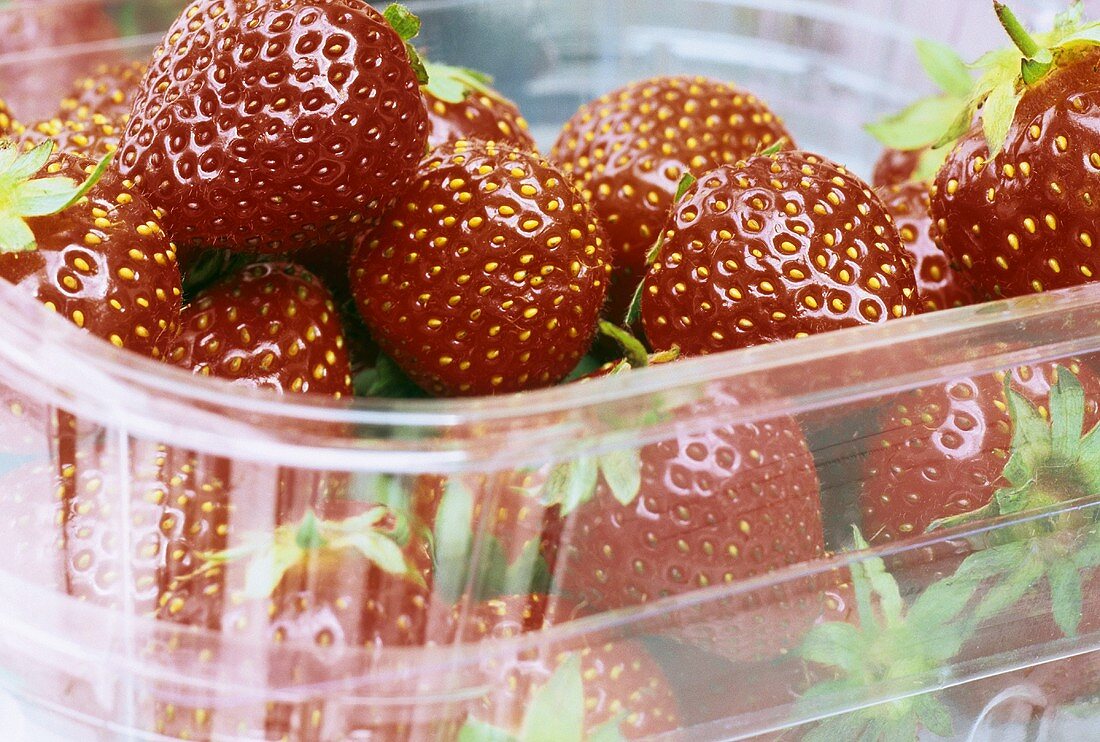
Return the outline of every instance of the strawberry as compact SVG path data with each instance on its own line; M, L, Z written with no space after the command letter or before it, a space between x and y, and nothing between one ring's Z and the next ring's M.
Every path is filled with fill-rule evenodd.
M61 102L55 118L87 121L97 113L115 121L127 122L140 84L148 68L143 60L98 65L89 76L83 76L75 81Z
M639 641L619 640L569 651L549 645L532 657L523 659L511 668L505 679L492 685L486 698L471 713L460 733L460 739L476 742L505 739L531 739L537 733L541 739L570 740L601 739L645 739L674 732L679 728L679 705L661 669Z
M875 163L872 175L871 183L881 194L881 189L902 185L916 179L921 158L925 150L902 150L886 148Z
M998 488L1003 485L1002 474L1011 453L1013 431L1007 396L1009 387L1022 395L1033 404L1043 406L1058 377L1054 363L1013 368L1010 376L999 373L956 379L904 393L893 399L882 413L880 441L870 448L862 478L863 484L860 500L864 531L871 543L903 540L922 533L936 520L970 512L988 505ZM1074 361L1069 367L1086 389L1088 404L1086 417L1090 425L1100 420L1100 377Z
M199 567L167 584L161 596L161 618L189 626L205 626L244 642L259 640L301 649L273 656L268 682L276 688L293 683L298 687L359 671L348 648L418 646L426 640L434 616L422 567L427 561L426 542L410 534L402 519L386 507L331 501L317 513L310 511L298 522L283 522L274 532L244 537L240 545L224 551L198 553ZM326 696L296 702L272 704L262 713L259 708L243 707L248 713L161 705L158 732L205 738L218 729L306 740L344 738L347 734L372 732L388 739L401 739L399 721L373 719L370 715L384 703L359 711L344 709L337 703L330 719L326 717Z
M790 151L759 155L736 165L726 165L702 175L672 212L666 234L645 279L641 297L641 311L646 337L657 351L677 347L686 355L698 355L799 337L852 326L872 324L920 313L921 307L912 267L890 216L868 186L841 166L807 152Z
M351 260L352 287L362 316L379 346L422 388L437 395L495 394L552 385L571 372L591 344L607 287L610 254L603 231L584 199L561 173L533 155L495 144L461 141L434 151L422 164L416 180L378 230L360 239Z
M594 206L607 231L614 257L615 275L608 315L621 318L645 269L646 255L663 227L681 179L688 171L701 172L746 158L762 148L792 138L779 118L755 95L731 85L701 77L660 77L632 84L582 106L563 129L549 156L576 182Z
M194 0L170 29L142 83L120 148L119 167L155 203L171 208L165 225L180 243L267 253L285 252L304 245L343 241L373 225L411 179L425 150L427 126L417 75L405 44L420 26L415 17L393 5L385 18L362 0L290 0L274 3L251 0ZM391 27L390 20L402 28L405 38Z
M54 142L58 151L87 159L98 160L117 151L120 137L126 122L113 120L102 114L95 113L83 120L54 118L33 124L20 134L18 138L24 149L29 150L47 141Z
M0 55L7 59L0 77L0 94L23 116L30 120L51 116L56 105L52 92L64 90L79 75L85 75L88 69L104 62L114 62L118 57L118 51L103 51L103 46L114 50L115 44L98 44L94 42L115 42L120 35L107 6L92 1L68 4L62 8L52 3L35 0L16 0L7 4L0 18ZM64 52L50 54L47 62L40 55L43 50L66 48Z
M930 214L930 185L924 182L913 181L876 190L894 220L913 267L919 293L927 312L974 304L976 299L965 280L950 264L943 250L938 227Z
M719 426L695 432L682 432L614 460L602 459L595 479L594 496L576 506L567 526L565 550L555 573L560 591L596 610L618 609L764 574L823 556L824 541L815 465L801 430L792 419L782 417L751 423ZM818 591L800 584L791 592L753 596L753 605L725 606L720 622L705 613L688 618L682 632L738 659L769 655L789 648L821 611ZM715 409L736 410L742 400L728 390L717 388L706 405L711 420ZM766 631L756 628L760 616L786 616ZM701 414L700 402L691 408Z
M46 144L20 155L12 146L0 147L0 190L9 197L0 238L0 276L84 329L120 347L161 358L178 329L180 315L181 281L173 245L160 227L161 213L151 208L123 177L94 163L64 154L50 155L52 145Z
M449 142L471 139L496 142L531 152L537 151L536 144L526 122L515 103L504 97L492 87L492 79L483 74L472 70L436 63L426 63L430 82L422 91L429 122L428 144L433 149Z
M564 598L540 593L506 595L478 602L463 600L456 604L452 610L454 639L460 642L478 642L494 639L505 639L569 621L576 617L577 607Z
M282 393L316 393L340 397L351 392L350 368L339 318L330 293L313 275L290 263L256 263L204 292L184 310L182 330L168 353L169 361L196 374L218 376L248 387L272 389Z
M122 133L128 123L133 99L147 66L140 62L102 64L89 76L77 80L53 117L28 126L18 139L29 149L47 140L53 140L60 151L96 160L117 151Z
M1093 39L1100 24L1084 24L1080 6L1060 17L1054 31L1033 39L1006 7L996 3L999 18L1018 48L987 54L978 64L984 71L983 82L959 116L955 132L964 134L936 178L931 210L940 227L944 249L952 263L960 267L981 297L989 299L1022 295L1089 282L1100 269L1094 255L1095 225L1100 209L1100 200L1091 192L1100 164L1100 129L1092 102L1091 80L1100 61L1100 48ZM975 114L981 126L969 126Z

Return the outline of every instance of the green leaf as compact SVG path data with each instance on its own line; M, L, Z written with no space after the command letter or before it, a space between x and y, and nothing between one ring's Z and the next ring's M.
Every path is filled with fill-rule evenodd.
M850 571L857 612L862 627L865 632L870 633L878 628L875 621L874 604L872 598L872 585L862 562L851 565ZM855 549L865 550L869 547L857 526L853 526Z
M1019 487L1024 486L1033 481L1038 470L1051 456L1051 426L1027 399L1010 387L1005 392L1013 430L1012 441L1012 453L1003 473L1004 478L1013 485ZM1007 514L1017 511L1006 510L1002 507L1001 514Z
M419 35L421 28L421 21L417 16L402 5L395 3L388 6L382 14L391 27L396 31L403 41L410 41Z
M861 565L867 575L873 590L879 597L879 604L888 627L900 625L902 621L903 605L898 585L895 579L886 569L882 559L877 557L864 560Z
M501 543L494 535L488 534L479 539L477 557L477 572L473 591L477 598L483 600L499 596L504 593L504 586L508 580L509 565L507 555ZM519 579L514 574L512 578Z
M459 103L465 100L471 93L476 92L496 98L500 95L491 87L492 78L486 74L470 69L433 62L423 61L430 82L426 86L427 91L440 100L450 103Z
M35 236L23 219L15 216L8 216L0 215L0 254L33 251L36 247L36 241Z
M637 498L641 485L641 471L642 465L640 451L634 447L615 451L602 455L599 459L599 467L604 479L616 500L624 506L631 504Z
M273 594L286 572L301 559L301 550L293 545L274 542L251 558L246 570L244 591L246 596L254 598L265 598Z
M429 396L408 377L392 358L384 354L379 354L374 367L363 370L354 379L355 396L392 399L415 399Z
M916 52L919 60L928 77L940 87L945 93L961 99L967 99L973 92L974 82L969 68L964 60L948 45L927 39L919 39L915 43Z
M585 456L562 463L552 470L542 494L543 502L548 505L560 504L563 516L570 514L580 505L593 498L598 480L598 465L595 457Z
M320 531L320 524L314 512L310 510L306 514L301 523L298 527L295 536L295 542L298 547L303 550L307 550L318 549L324 546L326 542Z
M957 618L974 597L980 580L976 577L970 579L958 578L953 576L929 585L912 604L907 612L906 621L916 631L933 637L938 630Z
M1056 623L1066 637L1076 636L1082 616L1083 603L1081 579L1076 564L1068 559L1057 559L1047 569L1047 577L1050 587L1053 615Z
M673 206L677 205L681 202L688 191L697 181L697 178L689 172L684 174L678 184L673 199Z
M20 153L16 145L6 143L3 148L5 152L5 156L0 164L0 178L7 183L17 183L25 181L38 173L47 163L55 148L55 143L50 139L38 145L29 151ZM64 179L71 183L70 179Z
M1028 550L1027 542L1016 541L1006 544L994 546L972 554L965 559L950 579L985 580L1012 571L1018 567L1026 557Z
M519 737L524 742L583 742L585 729L584 722L585 702L580 657L574 652L560 664L547 683L533 694L528 703Z
M642 298L645 283L644 278L639 283L633 295L625 317L623 323L627 327L633 326L640 318ZM659 246L655 246L654 249L659 251Z
M540 539L536 537L527 542L519 555L505 570L502 583L494 594L486 595L487 598L503 595L523 595L535 593L540 594L548 593L551 586L551 577L548 566L542 555Z
M1100 544L1095 533L1091 533L1090 538L1085 544L1077 549L1073 555L1073 563L1080 569L1084 570L1100 566Z
M1053 27L1055 34L1061 34L1069 32L1081 25L1083 20L1084 6L1082 0L1077 0L1067 9L1059 12L1055 17Z
M918 742L919 738L918 720L913 710L908 710L904 713L893 718L872 719L871 725L861 738L861 742L904 742L910 740ZM903 703L911 705L908 701L894 702L894 705Z
M907 151L923 149L936 143L951 129L959 110L960 104L959 100L946 96L936 96L920 100L899 112L866 126L867 131L886 147Z
M972 99L959 109L956 115L942 136L932 144L933 149L950 149L962 137L970 131L975 113L977 109L978 101Z
M857 673L866 659L866 649L863 634L853 625L842 622L826 622L813 627L807 634L799 650L799 654L804 660L837 668L849 675Z
M434 528L434 549L433 562L435 570L434 589L447 599L454 601L464 594L468 580L471 554L473 507L473 494L456 476L447 481L437 512Z
M986 99L981 114L984 133L990 152L989 159L994 158L999 154L1004 145L1019 103L1020 97L1012 83L1008 83L994 87Z
M598 370L602 367L603 363L600 358L591 354L583 356L577 366L570 373L566 378L563 383L575 381L592 373Z
M332 543L333 547L341 546L355 549L376 566L389 574L407 574L410 568L402 550L391 538L377 531L368 530L357 533L348 533Z
M504 730L468 716L459 732L458 742L519 742L515 736Z
M976 627L971 621L959 621L946 628L942 628L922 646L926 661L943 664L954 658L960 651L962 647L974 634Z
M913 176L914 180L924 181L933 179L942 167L950 153L949 149L945 147L926 149L919 157L917 166Z
M973 620L980 622L1003 612L1016 604L1043 575L1046 570L1041 560L1030 554L1020 564L1017 569L1012 572L1002 581L990 587L974 611Z
M1079 446L1083 431L1086 403L1084 391L1080 383L1070 370L1061 366L1055 368L1057 379L1049 394L1051 425L1052 453L1060 461L1068 461L1076 458L1075 454Z

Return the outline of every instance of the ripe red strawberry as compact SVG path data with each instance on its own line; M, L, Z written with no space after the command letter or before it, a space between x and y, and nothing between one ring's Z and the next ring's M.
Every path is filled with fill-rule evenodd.
M938 228L930 213L930 185L924 182L913 181L876 190L894 220L903 244L910 257L920 297L929 312L972 304L976 300L965 279L951 266L943 249Z
M23 129L22 125L17 122L12 115L6 101L0 98L0 136L5 137L20 133Z
M561 596L538 593L506 595L478 602L464 600L455 605L452 611L454 619L454 637L448 637L448 641L477 642L493 639L505 639L569 621L576 617L579 608Z
M960 119L964 133L972 110L981 102L980 126L969 129L937 176L931 207L942 233L944 250L984 298L1011 297L1091 282L1100 271L1093 242L1100 241L1096 228L1100 202L1093 185L1100 168L1100 129L1092 99L1092 78L1100 61L1100 50L1087 34L1096 32L1097 24L1082 25L1079 6L1075 17L1063 17L1055 31L1034 40L1003 5L997 9L1018 48L983 57L984 82Z
M874 165L871 183L877 189L899 186L914 180L923 152L919 150L902 150L886 148Z
M284 522L273 532L245 540L241 547L214 554L204 551L205 566L166 585L161 598L161 618L182 624L216 629L243 642L268 642L302 647L300 651L275 656L267 670L270 684L277 687L292 683L302 686L340 678L343 672L357 673L356 663L343 651L350 648L419 646L426 640L434 616L422 566L427 562L426 542L409 534L402 520L386 507L333 501L316 514L310 512L299 522ZM316 698L294 703L271 704L265 711L260 704L222 711L161 705L158 732L206 738L215 730L235 728L236 733L267 734L268 738L333 739L368 730L384 739L401 739L401 721L371 718L384 704L366 706L360 711L348 711L339 704L331 719L325 717L329 698L321 692Z
M864 532L871 543L903 540L923 533L935 520L972 512L986 506L1003 482L1002 475L1012 450L1013 430L1005 393L1005 374L998 373L953 380L901 394L884 410L880 426L882 438L869 450L860 497ZM1013 368L1010 385L1029 401L1045 410L1050 389L1057 377L1054 363ZM1067 364L1086 390L1088 428L1100 420L1100 377L1078 363Z
M619 640L571 650L549 645L532 657L522 659L513 666L502 681L492 684L483 702L473 709L462 731L462 739L485 740L508 738L536 724L546 739L593 739L602 734L611 739L645 739L674 732L679 728L680 718L677 700L661 668L638 640Z
M841 166L808 152L789 151L763 155L704 174L673 210L663 243L642 287L641 312L647 338L656 350L678 347L686 355L698 355L810 335L847 327L872 324L920 313L921 306L911 265L891 218L869 187Z
M463 141L435 150L422 164L416 179L380 228L359 240L351 264L352 287L361 313L378 345L422 388L438 395L496 394L556 384L571 371L590 346L607 289L610 253L601 227L587 204L562 173L533 155L495 144Z
M161 215L130 189L130 183L112 171L97 169L94 163L62 154L50 156L50 145L44 145L19 156L13 147L0 148L0 189L13 197L7 214L10 218L0 238L0 275L84 329L120 347L161 358L179 327L181 282L174 246L160 227ZM39 189L49 194L46 199L36 194Z
M114 121L127 121L140 84L148 68L145 61L130 61L98 65L89 76L83 76L75 81L61 102L55 118L82 121L90 120L93 115L100 114Z
M433 149L449 142L471 139L496 142L532 152L536 151L536 143L518 107L492 87L490 78L474 71L430 62L427 66L430 82L422 91L429 122L428 144Z
M555 573L561 592L597 610L623 608L759 575L823 556L824 541L815 465L801 430L792 418L777 418L748 424L726 425L696 432L685 432L643 447L632 463L625 455L617 468L602 463L593 498L577 507L566 530L567 543ZM683 630L688 638L700 638L722 653L740 659L767 656L791 647L821 611L819 590L801 584L791 593L778 592L758 595L743 606L726 606L721 622L704 613L690 619ZM717 388L706 405L736 409L739 397ZM766 629L755 627L763 614L785 618ZM635 478L628 488L621 485L632 466Z
M117 151L125 121L114 120L102 114L90 114L87 119L49 119L31 125L17 137L27 151L47 141L52 141L59 152L93 160L98 160Z
M416 75L403 37L363 0L289 0L285 2L194 0L169 31L140 89L120 150L118 166L153 202L170 208L166 225L180 244L231 248L251 252L280 253L305 245L342 241L372 226L408 183L425 151L427 124ZM414 18L390 13L403 29L420 25Z
M280 392L329 394L338 397L351 392L350 369L339 316L330 293L313 275L290 263L256 263L202 293L183 313L183 328L167 354L170 362L199 374L218 376L249 387L273 389Z
M621 319L645 270L645 257L662 229L682 177L691 170L697 174L742 159L783 139L791 146L791 137L780 119L755 95L731 85L701 77L662 77L635 83L584 105L565 126L551 152L550 160L559 163L566 174L572 177L593 204L608 233L614 257L615 275L608 315Z
M0 55L7 59L0 74L0 93L24 118L35 120L53 115L56 103L53 93L63 90L77 77L98 64L115 61L119 55L112 45L93 43L117 40L119 33L108 7L96 2L73 3L62 6L37 0L17 0L6 5L0 17ZM43 50L65 48L64 52L51 54L47 63L39 56Z

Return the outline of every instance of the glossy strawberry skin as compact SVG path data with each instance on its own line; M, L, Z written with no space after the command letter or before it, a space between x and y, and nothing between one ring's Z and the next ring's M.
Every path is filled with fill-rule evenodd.
M763 574L823 556L824 543L818 478L804 435L792 418L778 418L750 424L730 425L673 437L641 448L641 486L637 498L626 506L617 501L601 475L595 497L575 511L557 573L561 592L595 611L623 608ZM752 659L796 645L801 633L821 611L819 596L812 586L798 585L796 591L754 595L745 605L725 606L717 617L705 611L685 617L681 634L737 659ZM751 630L756 618L774 605L777 619L768 630ZM711 395L718 405L737 406L738 398L719 388ZM744 629L754 638L746 643Z
M721 165L735 163L784 138L791 147L793 140L780 119L755 95L730 85L703 77L664 77L638 82L588 103L564 126L549 159L560 164L564 172L573 178L594 206L608 233L614 254L615 278L608 310L611 317L621 319L645 270L645 257L664 224L681 178L690 171L696 175Z
M871 183L877 189L904 184L913 180L919 166L923 150L908 150L886 149L882 153L874 166Z
M118 165L153 202L172 206L167 226L179 243L279 254L305 245L342 241L374 224L408 182L425 150L427 123L417 81L401 38L377 12L361 0L289 0L273 3L250 0L195 0L170 30L154 59L134 105L134 114L123 137Z
M144 355L162 358L180 325L181 281L174 246L161 227L162 215L131 189L129 182L109 170L83 201L56 215L27 220L37 240L37 250L0 255L0 276L82 328L119 346ZM64 175L80 183L94 167L93 162L61 154L51 157L42 175Z
M891 217L867 185L835 163L806 152L788 151L760 157L705 173L670 215L663 245L644 282L641 310L646 336L656 351L677 347L686 355L702 355L914 315L922 311L912 268Z
M928 312L969 305L977 301L966 279L951 266L943 249L938 227L930 214L930 184L910 180L910 182L877 189L877 193L895 222L904 247L910 257L919 294Z
M1091 81L1100 62L1100 50L1092 49L1076 60L1061 67L1023 94L1002 151L989 163L989 149L979 126L961 140L937 176L932 199L932 212L939 225L946 254L966 274L981 298L990 299L1023 295L1090 282L1100 273L1094 243L1100 243L1096 224L1100 214L1100 196L1094 186L1100 166L1100 138L1096 124L1100 104Z
M601 228L589 206L559 171L532 155L498 145L463 141L434 151L423 163L415 180L379 229L359 241L351 262L352 287L361 314L377 343L422 388L437 395L458 396L497 394L551 385L570 373L591 343L607 288L611 257Z
M428 146L434 149L449 142L471 139L496 142L532 152L536 151L537 146L527 124L516 104L497 93L473 91L461 103L453 103L437 98L425 89L422 93L429 123Z
M865 537L872 543L898 541L922 534L934 520L966 513L986 505L1002 483L1001 476L1011 449L1011 424L1004 397L1004 373L999 373L955 380L898 395L883 412L880 424L882 438L871 448L865 466L860 500ZM1021 366L1012 371L1011 385L1032 403L1045 410L1054 372L1052 363L1035 366ZM1088 403L1085 425L1087 430L1100 421L1100 379L1092 371L1076 362L1065 362L1082 383Z
M203 293L183 311L183 328L168 353L169 361L196 374L224 378L248 387L270 389L283 393L311 393L340 397L351 392L350 367L338 313L329 291L310 273L291 263L256 263Z

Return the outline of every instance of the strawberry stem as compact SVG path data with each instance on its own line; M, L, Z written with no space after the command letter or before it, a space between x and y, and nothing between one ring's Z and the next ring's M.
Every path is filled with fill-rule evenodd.
M1013 12L1006 5L995 0L994 9L1004 29L1013 42L1025 57L1022 64L1022 75L1026 84L1032 84L1045 75L1053 65L1053 56L1049 49L1042 47L1026 29Z
M623 352L625 359L632 368L642 368L649 365L649 357L644 345L629 331L606 320L599 320L599 333L615 342Z

